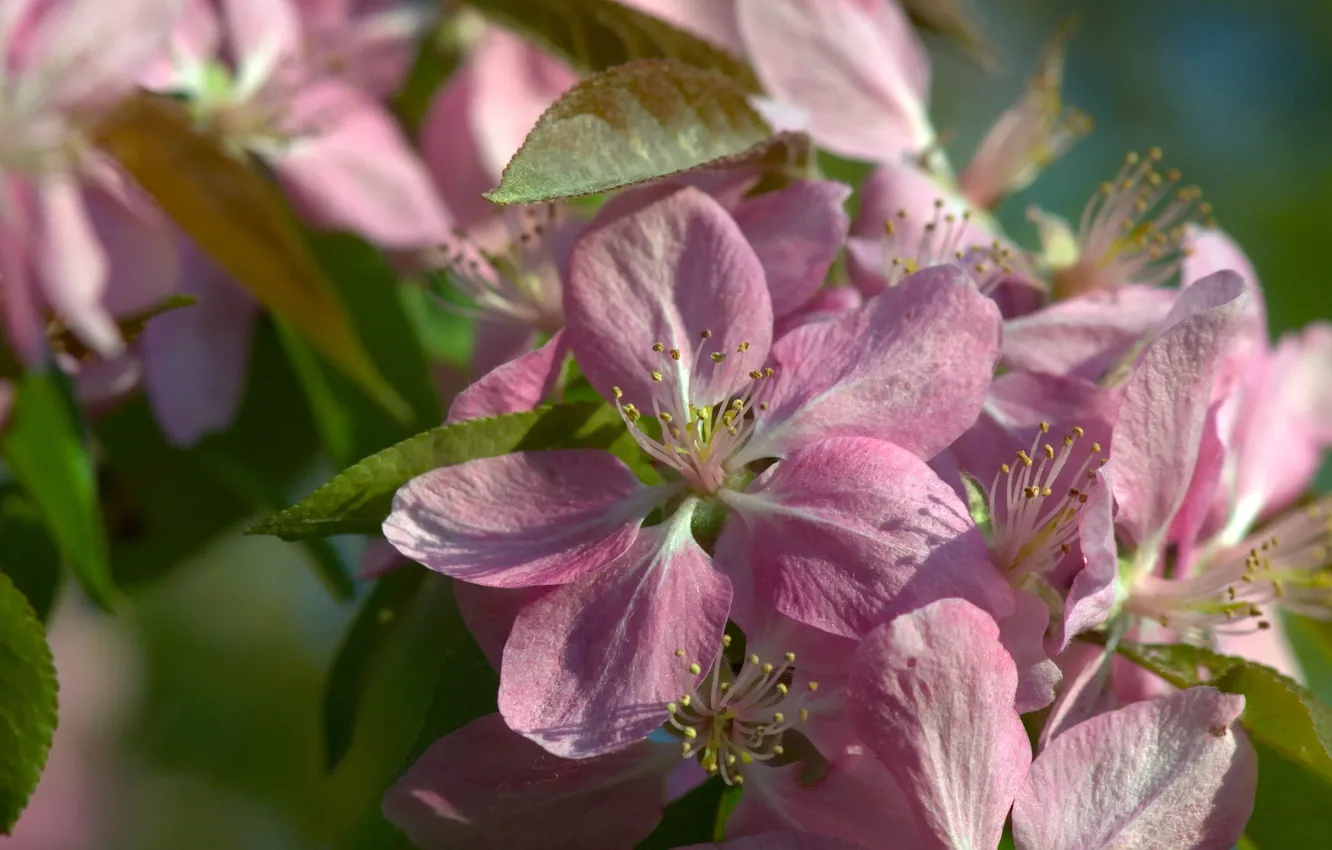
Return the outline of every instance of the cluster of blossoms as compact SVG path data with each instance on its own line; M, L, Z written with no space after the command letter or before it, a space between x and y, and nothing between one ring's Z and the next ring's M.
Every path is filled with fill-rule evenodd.
M712 777L743 790L725 826L729 848L997 847L1007 822L1021 850L1109 846L1231 848L1253 809L1257 762L1239 721L1245 698L1204 686L1181 691L1116 661L1105 645L1125 640L1196 642L1279 665L1276 610L1332 615L1332 502L1301 503L1332 435L1332 327L1322 324L1270 342L1259 283L1247 260L1156 150L1134 155L1091 198L1077 226L1033 209L1040 250L1027 251L1004 236L989 211L1089 130L1088 118L1060 102L1063 41L1051 45L1023 98L1000 118L955 179L928 119L929 61L904 12L890 0L625 0L748 60L767 93L760 106L775 124L807 132L821 148L876 165L859 188L809 177L774 182L747 168L656 182L614 196L587 222L563 207L498 216L479 199L545 106L576 80L572 71L508 33L486 30L432 106L417 153L381 104L400 81L420 15L396 4L295 0L29 1L0 8L0 278L8 339L30 364L47 355L53 328L142 378L168 432L186 442L229 421L256 307L86 142L96 119L134 84L177 95L237 153L264 159L309 223L353 230L384 248L447 266L478 320L477 380L453 401L450 423L522 411L580 390L618 409L637 450L528 450L436 469L401 487L382 531L398 554L452 578L461 615L499 674L498 710L442 738L388 790L383 811L421 848L629 848L652 832L667 804ZM128 354L115 319L176 288L201 295L200 307L157 318ZM140 15L142 40L110 52L74 37L107 15ZM1046 715L1033 741L1021 715ZM854 221L844 211L854 187L861 199ZM89 61L105 73L69 75ZM83 381L85 362L61 362Z
M1063 40L1046 52L1028 94L999 120L955 181L927 121L928 62L901 9L884 2L634 2L748 59L766 87L768 113L841 155L875 161L854 222L842 210L852 187L806 178L762 188L750 172L681 180L621 193L587 223L566 217L505 247L452 258L489 325L481 343L488 369L455 403L450 421L521 411L566 392L573 373L617 408L640 450L636 456L581 449L517 453L430 471L400 489L383 533L401 555L453 578L462 615L500 674L498 711L442 739L387 793L384 812L421 847L631 847L654 828L664 805L711 776L744 789L727 823L728 847L995 847L1008 820L1017 847L1232 847L1253 808L1255 756L1238 722L1245 698L1203 687L1180 691L1113 658L1101 645L1125 639L1197 642L1278 665L1275 609L1332 614L1332 503L1300 504L1332 433L1332 327L1319 325L1269 344L1260 287L1248 262L1157 149L1134 155L1091 198L1077 227L1034 209L1038 252L1010 243L987 212L1090 128L1087 117L1060 104ZM1033 742L1019 716L1045 709L1047 719ZM828 274L842 255L848 280Z

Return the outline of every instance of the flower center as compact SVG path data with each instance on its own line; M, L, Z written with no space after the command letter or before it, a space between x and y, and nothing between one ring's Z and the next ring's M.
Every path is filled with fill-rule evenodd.
M1116 178L1103 184L1084 209L1079 228L1077 257L1070 264L1054 270L1054 287L1060 298L1132 282L1156 286L1174 277L1188 249L1184 245L1187 223L1197 216L1210 217L1211 205L1201 201L1201 190L1195 186L1177 188L1182 176L1176 168L1163 174L1155 169L1163 156L1159 148L1152 148L1145 158L1131 151Z
M1084 486L1055 490L1055 484L1070 462L1082 453L1078 447L1086 432L1076 425L1063 439L1061 449L1043 440L1050 430L1049 422L1042 422L1030 450L1018 450L1014 467L1003 463L989 490L994 532L993 554L998 566L1007 572L1013 582L1028 574L1049 572L1069 553L1079 528L1078 517L1088 498L1087 491L1096 484L1095 469L1107 462L1099 443L1093 442L1072 477L1073 485L1085 481Z
M767 411L768 403L755 401L766 380L774 376L773 368L745 371L744 360L751 344L741 341L730 356L724 349L706 353L705 348L712 336L711 330L703 330L698 347L688 359L677 349L666 350L664 343L656 343L651 347L658 357L658 366L650 372L654 388L651 401L654 421L659 425L660 438L648 432L640 425L645 415L632 403L622 403L623 393L619 387L613 387L615 404L638 444L653 458L679 472L691 488L705 495L716 492L724 483L728 471L724 463L743 447L753 432L757 412ZM727 387L724 402L709 405L693 403L690 368L705 362L714 370L711 385Z
M1270 628L1263 607L1276 604L1305 615L1326 619L1332 615L1332 497L1290 512L1259 533L1236 546L1206 558L1193 576L1175 581L1147 575L1136 580L1126 606L1133 613L1156 620L1165 626L1185 630L1208 630L1232 634Z
M890 287L923 268L952 263L964 265L972 272L982 292L989 292L1004 273L1013 273L1011 252L995 240L989 246L964 244L972 217L970 210L948 211L943 198L935 198L931 219L922 226L919 240L914 243L906 234L910 215L905 209L899 209L895 217L884 222L886 267L885 276Z
M756 761L766 761L783 754L782 737L785 731L808 720L807 699L818 690L818 682L810 682L796 693L791 691L795 654L787 651L778 663L765 662L754 654L745 657L737 673L724 656L731 643L730 636L724 636L722 649L695 690L666 706L670 715L666 727L668 731L683 738L681 749L683 758L695 758L709 774L719 774L727 785L743 785L742 768ZM690 662L688 670L696 676L703 672L699 664ZM676 650L677 657L684 658L684 650Z
M563 216L561 209L554 204L533 209L526 209L515 215L504 215L503 219L510 232L510 239L502 250L495 252L485 250L462 231L455 231L455 249L439 263L447 270L456 289L475 304L475 312L461 311L475 318L498 318L553 333L563 327L562 293L552 236Z

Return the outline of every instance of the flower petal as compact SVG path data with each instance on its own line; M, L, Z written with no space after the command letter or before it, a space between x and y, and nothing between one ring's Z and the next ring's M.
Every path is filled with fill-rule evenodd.
M1118 557L1114 532L1114 507L1110 475L1103 469L1096 472L1100 479L1094 486L1088 488L1088 502L1082 507L1079 541L1085 564L1074 578L1065 601L1061 639L1054 653L1064 652L1075 635L1105 623L1116 601L1115 579L1118 573Z
M1181 847L1222 850L1238 842L1253 807L1256 778L1256 758L1237 722L1245 699L1202 686L1164 698L1136 704L1092 718L1057 737L1034 762L1013 807L1013 832L1020 850L1091 850L1113 846L1127 848Z
M1242 281L1235 274L1221 273L1186 289L1166 322L1170 328L1148 346L1128 382L1114 430L1109 464L1120 523L1141 551L1140 569L1147 570L1153 562L1172 520L1183 501L1196 464L1217 364L1244 316L1245 298Z
M744 46L737 28L735 6L735 0L618 0L624 5L632 7L661 19L679 28L705 39L739 57L744 55Z
M775 4L767 0L737 0L736 11L740 34L749 51L749 58L766 91L808 113L810 133L820 145L837 154L857 159L891 161L903 153L917 153L933 142L934 134L928 119L929 58L899 4L856 0L791 0Z
M727 836L760 835L774 829L791 829L841 842L855 842L849 846L883 847L885 836L893 836L893 846L917 847L917 832L912 814L893 776L876 757L860 748L860 752L845 753L832 760L825 773L814 782L801 782L802 764L792 764L777 768L757 767L747 771L743 794L726 822Z
M48 301L60 319L83 343L103 357L113 357L123 349L124 343L120 331L103 303L108 276L107 257L98 238L84 202L81 189L74 175L56 173L48 176L36 186L36 204L39 217L32 244L35 253L34 262Z
M811 626L848 637L858 637L895 614L948 595L966 598L1002 617L1013 609L1012 592L991 563L985 542L957 495L919 458L898 446L866 438L836 438L814 443L794 453L758 478L744 494L724 490L722 497L734 510L718 543L718 562L752 568L757 592L780 612Z
M1011 368L1075 376L1095 380L1149 334L1166 317L1178 295L1175 290L1127 285L1061 301L1029 315L1010 320L1004 326L1004 360Z
M843 206L851 191L850 186L830 181L800 180L776 191L743 201L733 210L733 216L763 265L775 317L784 317L804 305L821 286L846 237L849 221Z
M473 48L469 61L476 75L469 125L475 137L487 175L497 179L545 110L578 81L577 75L564 64L517 35L498 28L488 28Z
M461 617L487 659L496 670L500 669L504 648L519 612L530 602L549 592L550 588L504 588L490 587L464 582L454 582L451 588Z
M231 54L240 71L241 86L249 90L255 90L279 70L301 56L302 34L301 20L294 0L220 0Z
M472 850L581 850L591 847L631 847L647 836L659 820L664 806L665 776L678 759L676 750L643 742L598 758L572 760L555 757L508 729L497 713L474 721L434 743L388 791L383 800L383 816L401 829L418 848L466 847Z
M420 151L438 192L457 226L470 230L496 220L496 207L483 197L497 182L499 175L488 174L483 165L478 141L471 127L471 112L477 91L476 74L470 64L465 64L436 91L421 126L420 135Z
M643 518L667 495L664 488L645 488L624 463L610 453L593 450L559 450L539 452L520 452L443 467L414 478L396 492L391 515L384 521L384 536L404 555L446 575L494 587L521 587L569 583L622 555L633 544Z
M1025 591L1018 591L1015 595L1016 607L1013 613L999 622L1001 642L1013 658L1018 670L1018 683L1015 701L1015 709L1022 715L1046 707L1054 701L1061 674L1057 664L1047 657L1044 647L1045 630L1050 618L1050 611L1046 603L1036 596Z
M290 148L275 158L272 165L306 217L319 226L349 229L387 248L412 248L438 245L449 237L451 222L434 192L428 172L407 143L389 114L362 94L339 83L327 82L306 88L293 102L293 120L307 122L313 131L295 141Z
M455 398L449 410L446 424L531 410L542 403L551 393L559 379L568 349L562 330L540 348L499 366L465 389Z
M864 739L912 799L922 834L930 837L921 847L992 849L998 844L1008 810L1031 761L1027 734L1013 705L1018 680L1015 664L1000 642L999 629L990 615L963 600L945 599L898 618L867 636L854 664L848 701L852 719Z
M807 833L787 832L765 832L759 834L732 839L719 844L712 843L692 845L678 850L857 850L863 846L824 836Z
M761 367L771 345L772 309L762 265L733 219L713 198L689 186L640 206L626 200L603 212L574 246L565 294L564 310L572 349L586 377L604 397L610 398L613 386L621 386L628 400L650 411L654 386L650 372L660 368L664 356L652 350L657 341L690 357L705 330L713 332L706 353L720 350L731 354L742 341L751 344L744 361ZM705 406L724 400L731 392L732 365L714 369L705 358L702 364L683 363L690 370L688 396L692 403Z
M710 664L719 648L731 600L731 585L694 541L690 529L692 502L686 502L665 524L643 529L630 549L596 573L553 590L521 609L504 650L499 697L500 710L511 727L559 756L581 758L604 753L646 736L667 721L666 704L693 688L688 663Z
M197 304L157 316L147 323L140 339L144 359L145 389L159 426L174 445L191 445L207 434L223 430L231 423L240 402L248 373L251 338L259 309L255 301L189 239L182 236L178 241L181 260L181 291L199 297Z
M780 339L771 352L776 374L762 397L770 406L759 418L753 438L733 462L738 465L765 457L779 457L807 442L831 436L864 436L893 442L927 460L945 448L974 423L981 410L999 352L1001 320L994 303L979 293L964 270L951 265L922 270L844 317L800 327Z

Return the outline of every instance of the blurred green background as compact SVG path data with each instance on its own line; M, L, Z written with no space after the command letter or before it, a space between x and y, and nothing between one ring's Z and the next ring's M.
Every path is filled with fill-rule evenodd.
M17 839L0 839L0 848L30 850L291 850L369 846L354 838L417 730L402 722L404 705L420 705L434 682L411 674L420 657L386 658L350 755L332 775L324 774L320 717L322 677L356 606L334 601L307 562L309 550L269 538L241 538L244 516L258 514L271 493L238 498L234 481L211 501L190 499L173 521L229 528L205 550L180 558L170 551L133 562L145 580L117 620L95 613L67 593L53 621L52 636L62 680L62 722L51 767ZM1263 279L1274 333L1332 316L1329 262L1332 227L1332 3L1321 0L1085 0L979 0L982 26L1002 49L1002 69L992 77L947 48L935 51L934 115L937 128L955 130L954 161L963 162L995 116L1019 97L1042 45L1070 12L1081 19L1069 56L1065 99L1094 116L1097 129L1028 191L1007 201L1000 212L1012 235L1032 245L1024 211L1031 202L1075 219L1096 185L1116 171L1126 151L1160 145L1171 165L1203 188L1221 224L1247 249ZM269 328L256 355L248 409L286 411L266 421L245 420L276 444L271 465L298 464L314 457L313 429ZM145 411L132 405L98 428L107 442L144 422ZM323 467L276 497L298 497L333 470ZM148 535L130 506L119 538ZM354 565L359 543L340 540L337 556ZM116 477L105 482L104 497L115 511ZM225 462L226 444L206 446ZM173 456L163 453L151 463L171 465ZM1332 490L1327 468L1321 486Z

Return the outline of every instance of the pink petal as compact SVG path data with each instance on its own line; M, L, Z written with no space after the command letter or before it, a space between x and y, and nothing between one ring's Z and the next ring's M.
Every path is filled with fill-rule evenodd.
M568 583L611 562L631 547L643 518L668 494L667 488L645 488L623 462L605 451L575 450L520 452L439 468L410 480L394 496L392 513L384 523L384 535L404 555L446 575L493 587L520 587Z
M86 209L107 258L107 280L103 302L109 313L118 316L128 316L151 308L176 291L180 277L180 269L175 228L149 197L117 169L109 167L97 171L97 182L85 186L83 196Z
M781 189L742 202L733 210L733 216L763 265L775 316L784 317L804 305L821 286L846 237L849 220L842 206L851 192L850 187L836 182L801 180Z
M23 46L24 68L15 76L26 97L56 111L100 110L113 106L118 99L132 92L137 77L164 49L178 9L176 3L162 0L128 0L110 4L97 0L68 0L62 3L38 3L36 21Z
M1061 675L1058 665L1047 657L1044 647L1045 630L1050 618L1050 611L1045 602L1027 591L1018 591L1015 595L1016 607L1013 613L999 622L1001 641L1015 662L1018 672L1018 683L1014 708L1021 714L1041 709L1053 703Z
M1284 335L1265 362L1255 364L1239 408L1228 461L1233 464L1233 510L1244 519L1267 515L1290 504L1310 485L1322 461L1324 449L1332 444L1332 323L1312 323L1301 332Z
M356 91L336 83L326 82L306 89L293 103L294 120L308 122L313 131L294 142L291 148L274 160L273 166L306 215L318 226L351 230L385 247L412 248L441 244L448 236L452 224L434 192L429 174L409 146L389 114Z
M496 670L500 669L504 648L519 612L530 602L549 592L548 588L497 588L463 582L453 582L452 591L461 617L487 659Z
M859 753L844 753L835 758L823 776L813 783L801 782L802 765L796 764L775 768L757 766L747 771L743 794L727 822L727 836L763 835L774 829L793 829L834 842L833 847L884 847L886 836L893 836L892 846L918 847L917 830L905 797L891 774L880 761L861 747ZM725 847L735 847L735 842L728 842Z
M470 230L495 220L497 208L482 196L496 185L499 175L488 174L483 165L477 139L470 126L470 116L477 89L474 68L465 63L435 94L421 127L420 151L438 192L457 226Z
M1037 743L1037 752L1043 750L1053 739L1072 727L1088 719L1116 708L1118 704L1114 691L1108 687L1115 657L1099 646L1082 642L1072 642L1058 655L1057 662L1061 670L1061 685L1058 696L1047 715Z
M173 24L166 48L136 76L138 84L150 90L166 93L186 87L185 78L219 55L221 39L221 23L218 12L211 0L184 0Z
M647 836L659 821L664 803L665 775L678 759L675 749L642 743L596 758L569 760L556 757L508 729L499 715L492 714L474 721L436 742L387 792L383 801L384 816L401 829L416 846L424 848L466 847L470 850L581 850L596 847L631 847Z
M107 259L88 214L79 185L73 175L56 173L46 177L36 188L37 222L32 242L35 266L48 302L68 328L86 345L105 358L119 354L124 344L119 330L103 303L108 274Z
M45 319L41 314L33 289L35 284L28 268L28 250L32 221L27 209L25 187L0 173L0 299L5 307L0 311L7 342L28 368L38 366L48 355Z
M1153 560L1175 514L1184 500L1198 455L1217 362L1243 318L1246 298L1239 276L1223 273L1188 287L1167 323L1177 316L1180 320L1148 346L1127 385L1113 436L1113 454L1107 468L1112 470L1114 495L1119 508L1118 522L1138 545L1144 559ZM1194 301L1203 308L1189 316L1188 302Z
M1116 601L1115 581L1119 565L1114 530L1113 486L1106 470L1102 469L1096 474L1101 477L1095 486L1088 488L1088 502L1082 507L1079 541L1085 564L1075 577L1065 601L1062 634L1056 652L1063 652L1074 636L1105 623Z
M661 366L663 356L652 349L657 341L690 357L705 330L713 332L711 350L733 352L742 341L751 344L744 362L762 366L771 343L772 310L761 263L732 218L716 201L695 188L685 188L618 216L613 213L627 204L603 212L573 248L563 308L574 354L591 384L608 399L614 386L621 386L628 400L649 411L655 385L649 373ZM711 405L730 396L732 368L714 369L706 362L697 368L690 362L688 400L697 405Z
M860 636L897 613L949 595L966 598L1001 616L1012 611L1012 592L992 565L983 538L955 493L921 459L895 445L865 438L836 438L809 444L756 479L745 494L723 490L721 498L735 510L718 543L718 561L736 570L753 569L756 591L782 613L811 626L848 637Z
M677 27L713 43L739 58L743 58L745 48L737 27L735 7L735 0L619 0L620 3L659 18Z
M179 239L181 263L181 292L199 297L199 303L165 313L149 320L140 339L144 360L146 392L162 431L175 445L192 445L207 434L225 430L233 420L243 394L248 373L251 339L259 308L256 302L186 236Z
M500 710L511 727L559 756L581 758L604 753L646 736L667 721L666 703L691 690L696 678L687 670L690 661L708 665L718 652L731 598L731 586L693 539L689 529L692 510L686 502L665 524L643 529L629 550L594 574L555 589L521 609L504 650L499 697Z
M856 309L862 306L863 300L858 290L850 286L836 286L818 292L800 309L777 320L774 327L774 339L779 339L797 328L808 324L836 319L842 314Z
M1291 647L1286 635L1285 617L1271 617L1271 628L1254 630L1246 634L1218 634L1215 638L1217 651L1223 654L1237 656L1265 665L1290 678L1299 681L1305 678L1302 668Z
M481 377L509 362L532 352L540 334L530 325L508 321L483 318L476 320L472 362L472 373Z
M450 407L446 424L531 410L541 404L551 393L558 382L568 350L563 331L559 331L540 348L497 367L459 394Z
M864 845L848 843L837 839L806 833L780 832L766 832L758 835L738 838L726 841L721 844L706 844L692 845L679 850L856 850Z
M1174 290L1127 285L1057 302L1033 314L1008 321L1004 329L1004 359L1012 368L1078 376L1094 380L1147 336L1166 317L1178 295Z
M864 0L792 0L775 4L767 0L737 0L736 11L739 29L755 70L767 92L804 110L809 116L809 129L817 143L835 153L855 159L893 161L902 153L915 153L927 147L935 138L928 119L929 60L905 13L896 3L868 2Z
M1139 848L1171 847L1223 850L1237 843L1253 807L1257 764L1251 747L1237 723L1245 699L1206 687L1187 690L1156 701L1138 703L1088 720L1055 739L1034 762L1013 806L1013 832L1020 850L1091 850L1108 847Z
M965 272L952 265L922 270L866 304L861 309L834 320L802 326L780 339L771 352L776 373L763 397L770 409L760 415L752 440L733 462L742 464L764 457L779 457L805 443L830 436L867 436L892 442L928 460L972 426L980 412L999 351L1000 317L994 304L978 292Z
M242 78L263 81L268 79L271 73L301 55L302 29L297 8L292 0L221 0L221 10L226 24L228 41L234 61L239 68Z
M470 128L475 137L486 172L495 182L545 110L578 81L578 77L565 65L518 36L498 28L489 28L475 45L470 60L475 82L470 114Z
M851 716L865 741L893 774L902 790L911 797L922 833L930 837L921 847L993 849L998 843L1010 805L1021 784L1031 759L1027 735L1013 705L1018 677L1014 662L1000 643L999 630L990 615L961 600L947 598L900 617L866 637L853 670L848 703Z
M1221 230L1194 228L1190 235L1189 246L1191 250L1183 259L1180 276L1186 286L1206 278L1219 271L1233 271L1243 279L1250 296L1249 307L1253 321L1259 333L1265 336L1267 324L1266 313L1259 278L1248 257L1234 240Z
M353 11L346 0L298 0L305 31L306 48L314 52L313 64L320 69L334 68L339 76L378 99L387 99L400 89L412 66L419 38L435 19L429 7L392 0L371 0L350 4L358 7Z
M951 261L951 255L930 247L943 244L940 228L926 229L941 213L959 215L971 205L952 194L934 177L911 165L903 163L880 166L867 177L861 188L861 203L848 241L847 268L852 281L867 298L876 295L888 288L887 267L893 258L910 259L922 266L935 264L930 258L943 252ZM964 251L991 246L997 235L978 218L961 225L965 228L957 246ZM886 233L891 225L892 238Z

